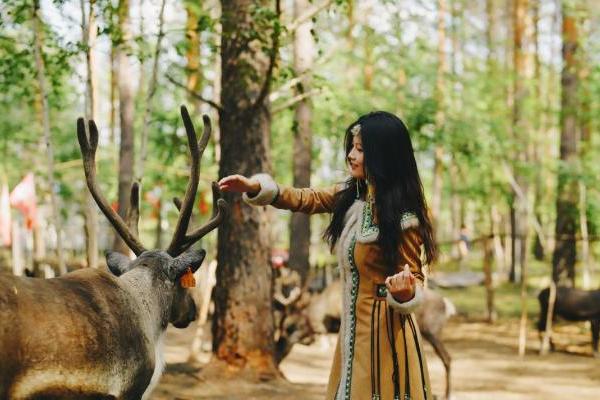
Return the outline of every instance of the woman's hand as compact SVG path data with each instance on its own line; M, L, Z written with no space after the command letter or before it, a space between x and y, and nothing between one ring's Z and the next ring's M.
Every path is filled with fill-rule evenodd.
M408 264L405 264L403 271L386 278L385 283L388 290L395 299L399 302L405 302L410 300L414 297L416 286L415 279L416 279L410 270Z
M220 190L226 192L235 192L240 193L247 192L248 196L252 197L259 193L261 189L260 183L256 180L247 178L241 175L231 175L221 179L218 183Z

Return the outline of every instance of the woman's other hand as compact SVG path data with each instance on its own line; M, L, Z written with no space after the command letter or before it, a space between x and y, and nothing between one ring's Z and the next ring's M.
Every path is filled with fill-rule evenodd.
M395 299L399 302L405 302L410 300L414 297L416 285L414 276L411 272L408 265L406 264L401 272L386 278L385 283L388 290Z
M252 197L259 193L261 189L260 183L254 179L250 179L238 174L232 175L222 178L218 183L220 190L226 192L235 192L240 193L247 192L249 197Z

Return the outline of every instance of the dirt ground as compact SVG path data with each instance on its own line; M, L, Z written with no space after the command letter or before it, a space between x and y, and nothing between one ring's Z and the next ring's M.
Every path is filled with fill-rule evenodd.
M545 357L538 356L539 344L537 333L533 329L529 330L526 356L520 359L517 353L518 321L504 321L493 326L480 322L453 320L445 327L444 340L453 359L452 369L453 400L484 400L491 399L514 400L550 400L559 399L596 400L600 398L600 360L592 357L591 352L589 328L583 324L558 326L554 335L557 351ZM167 366L164 374L151 399L156 400L219 399L243 400L290 399L323 399L335 341L335 336L318 341L310 346L296 345L291 353L282 364L281 369L288 380L255 384L236 381L202 381L197 377L203 363L192 366L185 362L189 355L190 344L195 328L191 327L185 330L169 329L165 346ZM440 396L444 391L444 372L442 364L427 343L427 355L434 394ZM207 362L211 354L207 352L202 354L201 361Z

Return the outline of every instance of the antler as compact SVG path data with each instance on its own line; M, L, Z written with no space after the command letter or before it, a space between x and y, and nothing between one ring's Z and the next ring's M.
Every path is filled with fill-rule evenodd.
M77 121L77 129L78 139L83 159L83 164L88 188L94 199L103 213L132 251L137 255L139 255L146 250L135 234L133 234L128 226L123 220L119 214L114 211L99 189L96 176L95 154L97 149L98 141L98 131L95 123L92 119L88 122L89 132L89 141L86 133L84 119L80 117ZM139 188L135 182L132 186L132 194L138 194ZM135 225L137 228L137 217L135 217ZM132 197L132 206L135 199Z
M191 166L190 177L183 202L175 198L176 206L180 211L174 234L167 251L172 256L176 256L188 249L191 245L216 228L222 222L226 209L227 203L221 198L219 188L215 181L212 185L213 197L213 214L211 219L205 224L187 235L188 227L199 182L200 162L203 153L207 146L212 131L210 119L207 115L203 116L204 129L201 139L197 141L196 133L188 112L185 106L181 106L181 114L186 130L191 157ZM102 194L97 184L95 158L98 142L98 131L94 121L89 120L89 140L86 133L83 117L77 120L77 132L82 155L87 185L97 204L106 217L133 252L138 256L146 250L138 238L139 202L139 183L133 182L131 189L130 204L125 221L112 208Z
M192 232L183 236L180 246L175 251L174 256L180 254L186 250L197 241L216 228L222 221L226 213L227 207L227 203L222 197L217 182L212 182L213 206L213 211L211 219L203 225ZM173 201L176 207L181 211L182 204L181 200L178 198L174 198Z
M126 218L127 224L131 232L137 237L139 237L138 223L139 221L139 211L140 197L139 195L140 191L140 187L138 182L134 182L131 187L130 199L130 203L129 207L127 211Z
M186 107L181 105L181 114L186 131L191 158L190 176L184 198L181 204L179 216L173 236L170 244L166 251L171 255L175 255L184 242L195 199L199 181L200 165L200 161L203 153L206 148L211 135L212 129L211 121L207 115L203 115L204 130L200 140L198 143L196 132Z

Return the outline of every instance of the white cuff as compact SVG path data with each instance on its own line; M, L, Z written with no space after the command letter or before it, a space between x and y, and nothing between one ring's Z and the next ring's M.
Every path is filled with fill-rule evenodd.
M264 206L272 204L276 198L279 193L279 187L270 175L265 173L260 173L252 176L251 179L254 179L258 181L261 187L260 191L255 196L251 197L248 196L247 193L243 193L242 197L244 201L248 204L255 206Z
M387 291L386 300L388 304L395 310L403 314L409 314L413 312L418 308L419 308L423 301L423 296L422 292L423 290L420 285L416 285L415 293L412 299L408 301L404 302L398 302L392 295L389 291Z

